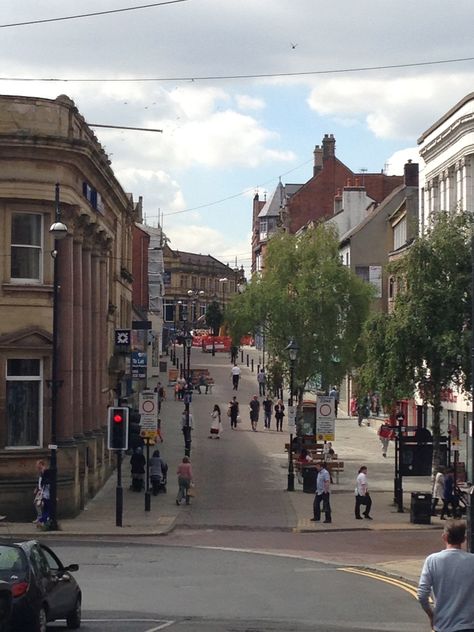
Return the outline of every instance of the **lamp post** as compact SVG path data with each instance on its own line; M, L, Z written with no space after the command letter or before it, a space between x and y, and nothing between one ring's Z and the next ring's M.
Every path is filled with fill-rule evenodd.
M57 421L58 399L58 391L60 384L58 377L58 318L59 296L59 271L58 242L67 235L67 227L61 220L61 215L59 203L60 185L56 183L55 190L55 220L49 230L54 239L54 248L51 253L53 260L53 317L52 332L53 336L52 345L52 364L51 379L50 383L51 387L51 424L50 447L50 527L53 531L58 529L57 520Z
M294 491L294 475L293 452L293 430L295 419L295 412L293 409L294 374L295 368L295 362L298 354L299 348L296 342L292 339L285 349L288 353L290 364L290 390L288 406L289 406L288 416L290 432L288 471L288 476L287 491Z
M190 405L192 397L191 371L190 366L190 357L193 338L191 334L187 331L184 341L184 346L187 357L187 374L185 374L186 383L185 400L185 456L190 456L191 450L191 439L190 416Z

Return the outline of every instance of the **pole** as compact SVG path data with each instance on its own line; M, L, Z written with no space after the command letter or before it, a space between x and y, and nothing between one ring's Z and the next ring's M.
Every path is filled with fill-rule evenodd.
M186 381L185 404L185 422L186 426L185 431L185 456L190 457L191 453L191 439L190 416L190 405L192 389L191 382L190 359L191 348L186 343L187 359L187 371ZM187 335L186 338L187 341Z
M294 491L294 475L293 452L293 435L294 434L290 433L289 449L288 454L289 461L288 462L288 470L287 491ZM289 407L293 408L293 399L294 377L294 361L290 359L290 388Z
M146 440L146 476L145 499L145 511L150 511L151 507L150 483L149 476L149 455L150 439L147 435Z
M59 262L58 251L59 243L56 238L54 242L53 261L53 322L52 326L53 330L52 351L52 375L51 386L52 390L51 411L51 433L50 454L50 511L49 524L51 530L58 530L57 515L57 423L58 399L58 392L60 384L58 377L58 334L59 312ZM60 184L55 184L55 222L59 222L61 218L59 202L60 197Z
M123 505L123 499L122 476L122 451L118 449L117 454L117 473L116 496L116 527L122 527Z
M471 421L468 427L467 449L467 453L469 457L470 467L468 475L470 476L471 488L469 494L467 512L467 550L474 554L474 460L474 397L472 403ZM474 395L474 319L474 231L472 228L471 237L471 381L471 395ZM470 446L469 443L469 431L470 433Z
M404 415L400 413L397 415L398 427L398 434L396 442L395 485L395 501L398 513L404 513L403 500L403 495L402 478L401 465L403 441L403 429Z

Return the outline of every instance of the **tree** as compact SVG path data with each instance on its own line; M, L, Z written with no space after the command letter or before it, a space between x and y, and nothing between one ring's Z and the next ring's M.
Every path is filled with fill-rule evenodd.
M223 314L220 307L219 303L217 301L213 301L208 305L205 316L207 325L211 328L215 336L219 334L219 328L223 322Z
M463 211L454 215L440 213L436 215L428 232L415 241L407 254L390 268L403 288L396 296L393 312L374 320L367 331L367 358L361 373L372 388L380 388L385 401L403 396L412 396L416 388L424 402L432 406L433 415L432 428L434 448L433 455L433 467L439 466L440 421L443 393L454 385L462 390L469 388L471 376L470 352L471 330L471 249L472 215Z
M284 351L291 337L298 343L299 351L295 367L295 383L300 394L310 381L320 379L326 388L331 384L338 384L354 362L359 337L369 310L371 288L341 263L339 255L339 241L335 227L320 224L299 236L282 233L273 237L269 243L265 261L265 273L254 277L243 294L235 297L225 314L232 332L255 332L259 327L263 330L268 351L280 360L287 376L289 363Z

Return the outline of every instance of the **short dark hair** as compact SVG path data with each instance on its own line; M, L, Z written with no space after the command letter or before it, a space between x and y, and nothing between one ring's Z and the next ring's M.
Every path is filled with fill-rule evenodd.
M459 545L463 543L465 539L466 525L464 521L456 520L450 520L445 524L443 533L446 535L446 539L449 544L455 545Z

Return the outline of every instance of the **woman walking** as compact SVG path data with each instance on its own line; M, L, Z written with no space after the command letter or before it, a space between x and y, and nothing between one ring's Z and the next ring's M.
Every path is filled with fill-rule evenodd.
M282 428L284 413L285 408L281 399L280 399L274 407L274 411L276 422L276 427L277 431L283 431Z
M432 493L432 500L431 515L436 517L436 508L439 501L444 504L445 488L444 468L440 467L435 477Z
M211 423L209 439L215 438L219 440L222 430L221 413L220 408L216 403L211 414Z
M189 489L193 479L192 469L189 457L184 456L181 464L177 467L178 483L179 487L178 494L176 500L176 504L179 505L184 498L188 506L190 504L189 493Z

